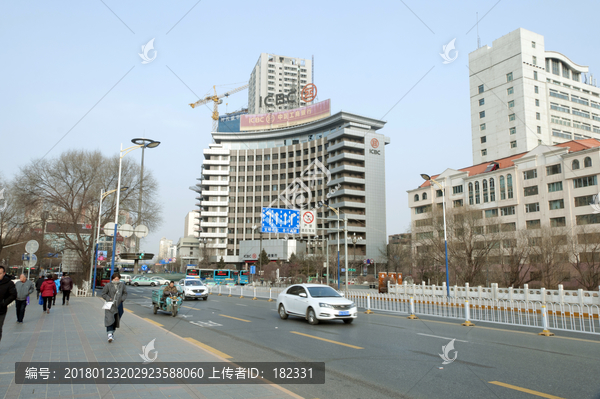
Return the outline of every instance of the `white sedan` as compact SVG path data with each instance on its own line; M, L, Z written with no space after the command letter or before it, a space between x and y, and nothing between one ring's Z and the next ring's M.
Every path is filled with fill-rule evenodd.
M170 280L160 277L156 276L158 277L150 277L150 280L154 281L156 285L162 285L169 284L171 280Z
M345 298L338 292L332 288L326 285L316 284L300 284L290 286L277 297L277 308L281 319L287 319L289 315L304 317L312 325L318 324L320 320L342 320L347 324L352 323L357 316L357 307L353 302Z
M144 276L133 279L130 284L134 286L153 286L162 285L157 281L152 279Z

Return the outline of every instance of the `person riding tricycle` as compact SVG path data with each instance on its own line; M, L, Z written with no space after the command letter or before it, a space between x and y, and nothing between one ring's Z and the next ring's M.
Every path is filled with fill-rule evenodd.
M182 299L181 294L175 285L173 280L169 284L162 289L152 290L152 296L153 310L155 315L159 309L166 312L170 312L174 318L177 314L179 309L182 303Z

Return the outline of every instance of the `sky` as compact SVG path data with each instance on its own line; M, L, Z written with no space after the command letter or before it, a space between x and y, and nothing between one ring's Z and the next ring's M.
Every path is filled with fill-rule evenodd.
M134 137L145 137L161 141L160 147L146 151L145 167L153 172L161 189L154 193L163 207L163 224L143 241L142 250L157 252L161 236L177 241L184 233L184 217L195 208L195 193L189 190L199 176L204 150L211 142L211 110L204 106L194 109L187 105L210 92L214 84L220 92L246 84L261 52L304 58L314 57L315 80L320 100L331 99L332 114L343 110L387 121L381 132L392 139L386 150L387 234L403 233L411 226L407 191L422 183L420 173L437 174L450 167L455 169L472 165L469 97L468 54L477 48L476 12L479 16L479 34L482 46L520 27L544 35L546 49L561 52L578 64L588 65L592 74L600 73L600 54L597 50L598 24L588 15L598 15L600 4L592 1L567 4L562 1L371 1L313 1L293 2L182 0L176 2L94 0L50 2L38 1L1 2L0 7L0 33L2 53L0 73L0 176L10 180L23 166L44 156L52 158L69 149L99 150L109 156L118 153L121 142L126 147ZM247 90L233 95L220 108L220 114L247 106ZM141 47L154 38L155 60L142 65ZM455 38L454 62L443 65L442 47ZM135 151L126 156L140 161L141 151Z

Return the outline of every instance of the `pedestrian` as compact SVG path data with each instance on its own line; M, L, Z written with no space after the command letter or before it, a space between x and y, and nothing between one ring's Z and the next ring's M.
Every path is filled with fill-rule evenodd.
M43 311L49 314L54 296L56 295L56 286L50 275L49 278L45 280L42 284L40 291L42 297L43 303Z
M52 278L56 286L56 291L53 297L53 306L55 306L56 298L58 291L59 293L60 287L60 280L59 280L57 275L53 273Z
M105 285L103 289L102 296L103 299L108 302L112 302L112 306L108 309L105 309L105 323L109 344L114 340L115 329L120 327L120 320L124 312L123 307L123 303L127 297L127 292L125 284L120 281L120 273L116 272L111 277L111 282Z
M42 284L45 279L45 276L41 274L36 282L37 298L38 300L40 296L40 292L41 286Z
M65 304L65 299L67 307L69 304L69 300L71 291L73 287L73 282L69 275L65 272L61 280L60 284L60 288L62 292L63 296L62 303L63 307Z
M8 305L17 298L17 294L15 286L11 278L6 275L5 268L4 266L0 266L0 341L2 337L2 327L6 316Z
M20 280L15 285L17 293L17 297L15 302L16 306L17 323L22 324L25 313L25 310L28 303L29 295L32 294L35 290L34 284L26 278L25 274L20 274Z

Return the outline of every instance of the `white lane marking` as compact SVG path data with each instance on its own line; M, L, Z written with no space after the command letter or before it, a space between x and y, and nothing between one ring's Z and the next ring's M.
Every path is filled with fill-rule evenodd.
M190 321L190 323L201 327L215 327L222 326L222 324L220 324L210 321L205 322L199 321Z
M417 335L419 335L431 337L443 339L447 340L451 340L454 338L450 338L438 336L426 334L421 333L417 333ZM468 343L468 341L466 341L455 339L456 341Z
M242 306L247 306L249 305L237 304L235 305Z

